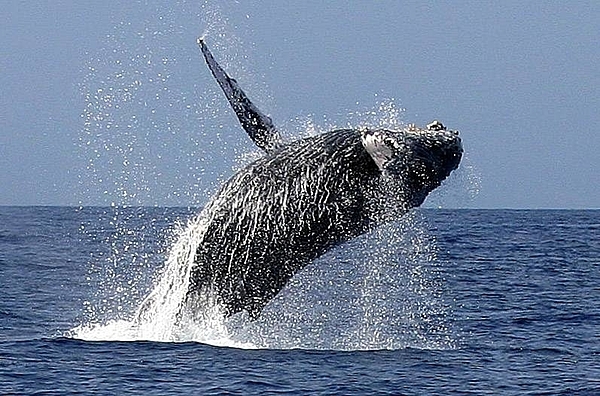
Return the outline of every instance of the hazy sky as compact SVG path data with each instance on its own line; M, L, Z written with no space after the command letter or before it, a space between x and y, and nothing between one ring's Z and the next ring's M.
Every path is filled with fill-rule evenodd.
M205 67L194 39L204 34L215 55L261 107L292 137L337 126L440 121L461 133L467 154L462 167L443 190L429 201L429 206L500 208L600 208L600 139L597 126L600 102L600 2L486 1L461 2L351 1L95 1L5 1L1 15L0 205L105 205L109 204L196 205L206 200L205 192L248 160L255 152Z

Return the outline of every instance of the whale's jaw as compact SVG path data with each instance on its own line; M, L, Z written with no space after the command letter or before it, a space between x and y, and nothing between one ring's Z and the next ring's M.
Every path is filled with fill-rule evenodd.
M381 171L386 181L387 195L395 194L397 203L405 210L420 205L431 191L440 185L450 174L454 170L458 168L463 153L462 142L457 131L448 130L440 123L435 121L424 128L419 128L411 124L405 128L398 130L374 129L361 129L363 145Z

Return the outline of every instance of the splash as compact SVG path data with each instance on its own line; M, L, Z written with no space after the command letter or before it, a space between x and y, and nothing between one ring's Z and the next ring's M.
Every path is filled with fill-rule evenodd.
M185 227L177 225L176 237L165 262L164 267L157 277L152 290L142 303L135 308L135 314L119 312L115 314L113 310L95 310L93 316L85 323L71 330L67 335L79 339L98 341L125 341L146 340L162 342L174 342L195 341L224 346L247 347L244 343L237 343L229 337L223 321L221 309L210 296L201 302L202 310L192 315L183 308L189 280L190 270L193 265L196 247L201 243L209 219L200 215L191 219ZM126 250L113 249L113 256L136 258L139 254L137 246L128 241ZM111 284L116 279L109 277L103 281ZM121 296L122 286L112 291ZM97 312L103 312L109 319L100 318ZM103 298L99 303L108 304L107 298ZM127 232L119 232L119 235L127 235Z
M214 345L240 348L365 350L414 348L433 349L448 349L454 346L453 334L448 324L451 308L445 303L440 289L443 273L437 261L435 242L427 233L425 220L417 210L406 215L398 222L381 227L326 254L296 275L286 287L266 307L258 320L252 321L243 313L224 319L221 308L210 295L196 304L194 311L187 311L184 303L196 246L201 241L209 219L199 216L190 220L186 227L181 227L164 266L147 298L126 318L86 323L71 330L69 336L83 340L125 341L148 340L162 342L198 342Z

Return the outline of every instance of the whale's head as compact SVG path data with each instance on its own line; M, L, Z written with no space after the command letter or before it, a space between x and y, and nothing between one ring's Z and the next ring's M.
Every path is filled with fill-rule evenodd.
M441 184L450 174L454 170L458 168L463 152L461 140L457 131L448 130L439 121L434 121L422 129L411 124L402 130L372 129L361 130L362 143L388 182L388 188L407 208L419 206L430 192Z

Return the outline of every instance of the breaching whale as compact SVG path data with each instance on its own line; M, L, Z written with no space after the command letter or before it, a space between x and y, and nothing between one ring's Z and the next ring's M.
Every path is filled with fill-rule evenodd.
M365 233L383 223L392 221L423 202L427 195L458 167L463 151L458 132L449 130L436 120L422 129L411 125L398 131L376 128L340 129L286 143L270 118L259 110L248 98L235 79L231 78L216 61L203 39L197 41L207 64L249 137L265 154L239 171L224 183L202 211L207 227L196 249L186 300L190 307L206 293L213 293L227 316L246 310L251 318L256 318L264 307L298 271L335 246Z

